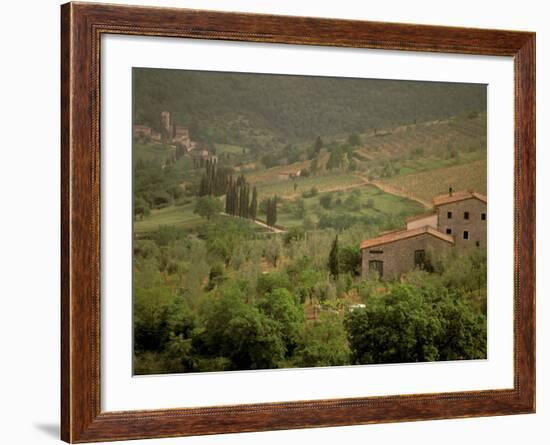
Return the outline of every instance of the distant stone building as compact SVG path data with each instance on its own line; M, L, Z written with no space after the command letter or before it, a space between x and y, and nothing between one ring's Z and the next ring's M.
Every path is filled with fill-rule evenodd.
M134 125L133 129L133 133L134 137L140 137L151 136L152 132L151 128L145 125Z
M191 143L190 145L191 139L190 141L189 131L187 127L180 126L178 125L174 125L173 128L173 134L172 141L177 144L181 144L185 146L189 151Z
M159 143L163 142L169 144L181 145L184 146L187 152L197 149L197 143L191 140L189 129L187 127L174 124L170 111L162 111L160 114L160 131L157 131L152 128L145 125L134 125L133 129L133 133L135 137L149 136L153 142Z
M161 114L161 126L163 130L164 131L165 131L167 135L171 135L173 131L170 112L166 111L162 111Z
M433 199L434 211L406 219L407 229L386 232L375 238L363 241L361 245L362 263L362 275L366 276L369 272L377 272L380 277L390 279L397 279L404 273L416 268L423 269L430 267L427 259L429 254L441 252L454 247L461 249L472 247L486 246L487 240L487 200L486 196L473 192L462 192L454 193L451 188L448 195L438 196Z

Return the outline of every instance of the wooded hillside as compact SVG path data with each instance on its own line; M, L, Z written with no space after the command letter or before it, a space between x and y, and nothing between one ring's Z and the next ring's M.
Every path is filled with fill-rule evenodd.
M271 149L270 144L297 142L311 139L317 136L344 134L431 120L486 110L485 85L364 79L279 75L272 75L152 69L134 69L133 76L135 123L142 123L155 127L159 125L159 113L163 110L171 111L176 123L190 127L193 137L207 142L232 143L249 146L254 149Z

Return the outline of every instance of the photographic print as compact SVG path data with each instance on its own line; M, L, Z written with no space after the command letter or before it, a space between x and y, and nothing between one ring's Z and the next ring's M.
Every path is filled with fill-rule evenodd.
M487 359L487 85L438 82L133 68L133 367L135 375L296 368Z

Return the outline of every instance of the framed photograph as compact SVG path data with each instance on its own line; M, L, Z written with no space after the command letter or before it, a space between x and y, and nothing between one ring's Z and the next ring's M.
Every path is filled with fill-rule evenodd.
M72 443L527 413L535 412L535 33L115 5L70 3L62 5L62 276L62 440Z

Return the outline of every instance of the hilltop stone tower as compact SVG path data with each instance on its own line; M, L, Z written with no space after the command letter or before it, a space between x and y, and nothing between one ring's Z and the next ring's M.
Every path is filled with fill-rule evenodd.
M162 128L167 134L171 134L171 127L172 129L170 112L166 111L162 111L161 114L161 124Z

